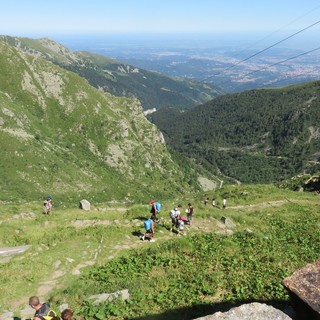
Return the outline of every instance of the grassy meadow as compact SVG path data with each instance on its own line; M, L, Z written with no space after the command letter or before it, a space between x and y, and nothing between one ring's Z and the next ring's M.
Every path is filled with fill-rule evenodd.
M251 301L262 301L281 308L288 304L288 295L280 282L301 266L318 260L320 252L320 209L320 196L313 193L294 192L277 188L271 185L243 185L239 186L226 186L218 191L186 195L182 198L162 202L161 221L156 227L155 244L140 240L139 236L143 229L143 219L149 215L149 203L143 203L134 205L102 203L92 204L90 211L83 211L73 203L66 205L55 205L51 216L42 215L42 202L0 205L0 248L31 245L29 249L8 261L0 263L0 285L2 294L0 298L0 315L6 310L13 311L18 318L27 304L29 295L37 295L50 302L54 308L66 302L86 319L186 319L191 319L218 311L225 310L235 305ZM194 222L186 230L187 236L183 237L169 231L170 227L169 210L181 203L186 208L189 201L195 207ZM131 298L127 301L115 301L95 306L88 298L91 294L110 293L127 288ZM232 235L221 221L222 216L230 218L235 224ZM221 209L223 196L227 196L227 209ZM216 198L217 208L212 208L210 200ZM209 205L204 205L204 198L209 198Z

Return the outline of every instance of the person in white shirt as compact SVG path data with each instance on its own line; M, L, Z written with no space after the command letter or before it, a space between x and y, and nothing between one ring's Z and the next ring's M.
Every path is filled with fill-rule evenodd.
M181 213L180 209L181 211L182 206L180 203L176 209L175 207L172 211L171 209L170 216L172 223L172 225L170 231L174 230L173 229L173 227L178 228L178 223Z

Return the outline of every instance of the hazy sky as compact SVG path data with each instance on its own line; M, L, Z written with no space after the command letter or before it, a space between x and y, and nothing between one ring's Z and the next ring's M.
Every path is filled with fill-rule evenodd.
M192 33L202 32L272 31L284 26L289 30L298 30L320 20L320 0L93 0L87 1L73 0L0 0L0 34L15 36L49 36L57 34L129 33L169 33L181 32Z

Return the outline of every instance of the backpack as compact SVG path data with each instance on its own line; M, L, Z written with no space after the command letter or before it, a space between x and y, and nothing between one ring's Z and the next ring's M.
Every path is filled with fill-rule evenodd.
M161 211L161 204L159 202L155 202L155 204L154 204L158 213Z
M50 320L55 319L53 320L59 319L56 314L54 310L52 309L48 303L43 303L41 309L40 309L36 312L35 316L41 319L48 320Z
M175 219L173 218L177 218L177 213L175 209L172 209L170 212L170 218Z
M144 227L146 231L151 230L152 224L151 219L148 219L144 221Z

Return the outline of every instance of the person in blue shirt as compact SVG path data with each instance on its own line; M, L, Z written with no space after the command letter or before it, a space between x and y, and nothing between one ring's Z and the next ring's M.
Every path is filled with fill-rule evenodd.
M144 222L145 233L141 236L141 240L146 240L144 239L148 238L150 242L154 242L155 241L154 238L155 231L154 222L151 218L147 218Z

